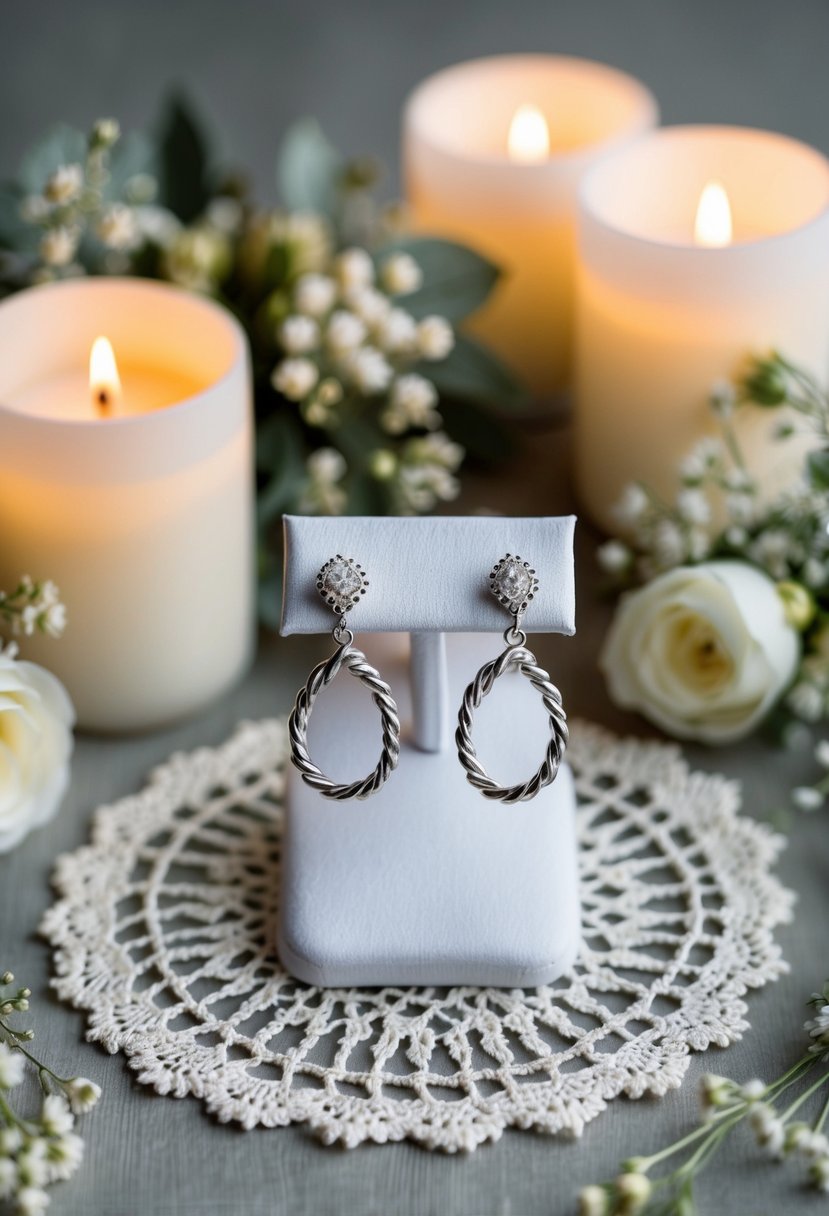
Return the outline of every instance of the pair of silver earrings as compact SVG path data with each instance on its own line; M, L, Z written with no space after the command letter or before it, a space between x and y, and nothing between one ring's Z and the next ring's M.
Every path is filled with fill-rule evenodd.
M530 799L555 779L567 744L568 730L560 693L527 645L527 637L520 624L540 585L535 570L519 557L507 553L493 568L489 576L490 591L514 619L504 633L506 648L496 659L482 666L464 693L455 737L459 760L469 782L487 798L513 803ZM316 589L339 618L332 632L337 648L330 657L313 669L304 687L299 692L288 722L292 761L306 783L331 800L365 799L380 789L397 765L400 751L400 720L389 686L360 650L353 646L354 634L348 627L347 614L365 594L370 584L360 563L338 554L323 565L316 578ZM550 737L542 764L527 782L507 787L499 785L489 776L477 755L471 736L473 715L500 675L512 667L521 672L541 695L549 719ZM308 722L317 695L333 680L343 665L368 688L380 714L382 726L382 751L376 768L363 779L347 784L336 784L310 758L307 739Z

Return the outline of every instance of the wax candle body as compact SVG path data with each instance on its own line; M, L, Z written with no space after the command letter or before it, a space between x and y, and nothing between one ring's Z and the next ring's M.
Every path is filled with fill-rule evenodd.
M52 669L66 683L83 727L104 731L140 730L165 724L201 707L235 682L251 656L253 632L252 441L248 361L243 335L230 316L214 305L165 286L133 280L90 280L31 290L0 306L0 586L9 587L23 573L55 580L68 607L68 628L62 640L26 639L26 654ZM84 366L92 339L105 332L124 357L123 396L110 417L88 418L90 393Z
M480 250L503 269L503 276L487 304L470 321L470 330L494 348L526 380L538 398L552 397L566 385L570 369L576 194L583 174L611 149L622 145L657 122L658 111L652 95L634 79L603 65L559 56L517 55L479 60L442 71L422 84L411 96L404 115L404 174L414 225L421 231L445 236ZM549 155L528 162L509 155L508 139L512 118L524 104L532 104L544 118L549 135Z
M699 438L719 431L707 402L714 382L732 377L748 355L777 349L824 380L829 370L829 166L820 154L792 140L766 133L723 128L677 128L658 131L598 167L585 182L581 201L576 378L576 477L581 500L594 520L609 531L619 526L613 510L626 483L643 481L669 501L679 489L679 463ZM761 409L739 409L734 421L749 463L767 499L789 483L801 465L808 436L781 443L771 437L778 418ZM724 183L733 211L733 241L722 248L699 247L694 241L694 216L703 188L713 178Z

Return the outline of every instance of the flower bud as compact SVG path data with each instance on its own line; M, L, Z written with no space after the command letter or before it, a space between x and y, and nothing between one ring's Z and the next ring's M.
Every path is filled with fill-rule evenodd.
M785 618L791 626L801 632L808 628L814 618L816 611L816 604L813 594L802 584L789 579L777 583L777 590L783 602Z
M756 405L773 408L781 405L787 400L788 392L785 372L775 355L768 358L754 362L742 380L741 385L744 395Z

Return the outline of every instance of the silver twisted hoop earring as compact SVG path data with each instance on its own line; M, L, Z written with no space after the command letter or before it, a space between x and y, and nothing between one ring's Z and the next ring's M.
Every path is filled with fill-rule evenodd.
M357 604L370 584L360 564L338 554L327 561L319 571L316 581L317 590L339 618L332 634L338 649L326 660L313 669L306 684L298 693L288 724L292 761L306 783L328 798L338 800L365 799L380 789L397 765L400 751L400 725L398 711L389 687L361 651L352 646L354 635L347 625L347 612ZM307 742L308 721L317 696L335 677L343 665L369 689L380 714L382 726L382 752L376 768L365 778L348 784L338 784L326 777L310 758Z
M532 799L539 791L555 780L568 740L568 730L560 693L545 670L539 666L535 655L526 647L527 637L521 627L522 619L539 586L535 570L519 557L507 553L490 572L490 589L498 600L513 616L513 623L504 633L506 648L496 659L484 665L465 690L455 736L459 759L466 772L467 780L486 797L512 803ZM516 668L539 692L548 714L551 735L542 764L534 775L525 783L508 787L499 786L487 773L477 756L471 735L473 715L498 678L509 668Z

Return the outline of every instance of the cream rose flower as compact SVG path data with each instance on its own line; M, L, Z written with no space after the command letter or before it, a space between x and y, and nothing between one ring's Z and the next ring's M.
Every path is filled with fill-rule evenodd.
M636 709L672 736L720 745L747 735L764 717L794 677L800 654L799 634L786 622L783 604L773 581L758 569L738 561L717 561L672 570L622 598L599 659L612 698L622 707Z
M0 651L0 852L10 851L32 830L48 821L56 812L68 784L74 711L66 691L57 679L40 666L15 659L12 650Z

